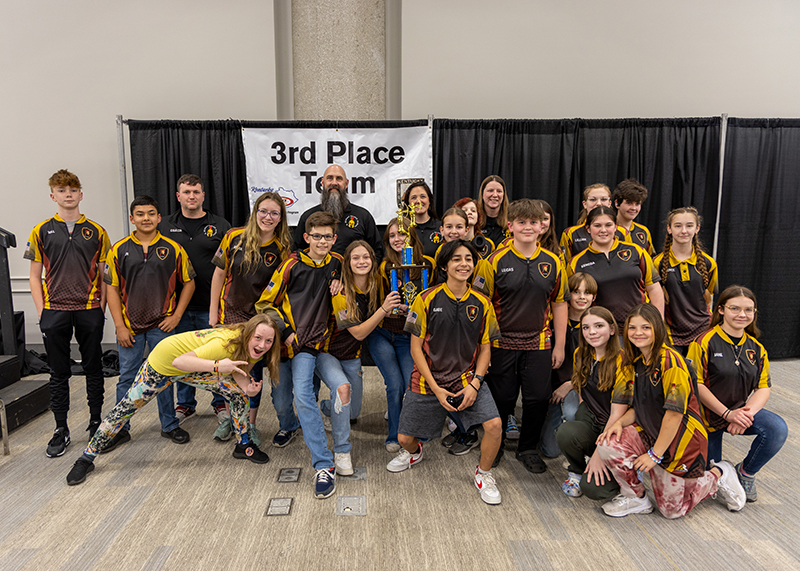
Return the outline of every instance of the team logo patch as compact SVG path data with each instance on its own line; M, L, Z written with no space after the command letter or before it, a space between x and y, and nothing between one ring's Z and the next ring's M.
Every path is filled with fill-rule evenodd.
M544 278L548 278L551 272L552 268L552 264L549 262L541 262L538 264L538 268L540 275Z
M477 317L478 313L478 307L474 305L469 305L467 306L466 307L466 311L467 315L470 320L470 321L474 321Z
M156 253L158 257L162 260L166 259L169 253L169 249L166 247L159 247L157 248L156 249Z
M246 456L250 457L254 454L254 450L252 446L248 446L245 452Z
M430 241L435 244L437 244L441 243L442 239L442 235L439 231L435 231L430 234Z
M644 232L638 231L637 233L636 231L636 236L639 242L643 244L645 243L646 237Z
M660 370L657 369L653 371L653 372L650 376L650 381L651 383L654 387L659 385L661 378L661 374Z
M631 259L631 251L627 249L622 249L624 250L619 250L617 254L619 258L623 261L627 261Z
M92 229L87 227L83 227L85 228L82 228L82 236L83 236L85 240L89 240L93 237L94 233Z
M203 231L206 236L210 238L212 238L217 235L218 231L216 226L212 225L208 225L204 227Z
M347 227L352 229L356 228L359 224L359 220L356 216L351 215L346 218L345 217L344 223Z
M274 253L269 252L264 255L264 262L267 267L272 266L274 263L277 257Z
M751 364L754 365L756 364L756 354L755 350L749 349L747 350L746 351L746 355Z

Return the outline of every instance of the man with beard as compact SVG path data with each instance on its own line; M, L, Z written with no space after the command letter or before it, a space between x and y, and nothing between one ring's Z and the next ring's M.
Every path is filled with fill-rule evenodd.
M313 212L324 211L331 213L338 222L337 239L332 248L333 252L343 255L348 245L355 240L364 240L371 245L379 261L383 256L383 244L374 219L369 211L350 202L347 196L348 180L342 167L338 165L331 165L325 171L322 178L321 204L307 210L302 214L295 231L293 250L302 250L310 247L304 238L305 221Z

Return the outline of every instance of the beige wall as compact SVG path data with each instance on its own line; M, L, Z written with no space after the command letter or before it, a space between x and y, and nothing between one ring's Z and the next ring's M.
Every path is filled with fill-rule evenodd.
M25 309L28 343L41 343L27 280L30 265L21 258L32 226L56 212L46 184L51 173L65 167L79 175L84 189L83 213L105 226L113 242L122 238L122 220L115 115L138 119L209 119L232 118L272 120L276 117L272 2L267 0L237 0L231 3L214 0L137 0L133 2L110 2L102 0L24 2L15 0L0 3L0 69L2 73L0 96L0 157L3 180L0 225L16 234L18 247L9 254L15 309ZM114 341L113 326L106 326L106 342Z
M449 118L678 117L728 115L744 117L799 117L798 94L800 87L800 4L794 0L676 0L669 2L643 2L639 0L496 0L403 0L403 118L424 118L429 114Z

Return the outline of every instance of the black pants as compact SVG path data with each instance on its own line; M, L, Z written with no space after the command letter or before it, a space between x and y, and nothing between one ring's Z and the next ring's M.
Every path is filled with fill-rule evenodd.
M66 420L69 407L69 380L71 375L70 356L70 343L74 332L79 348L86 379L87 401L93 418L100 418L104 394L104 380L101 361L102 351L101 343L105 318L103 312L99 308L86 310L67 311L43 309L40 321L40 327L43 337L49 365L52 370L50 380L50 406L56 420Z
M551 376L552 367L551 358L551 350L515 350L492 348L491 365L487 374L487 383L491 391L503 423L503 439L509 415L513 414L519 393L522 392L522 423L517 453L536 451L552 393Z

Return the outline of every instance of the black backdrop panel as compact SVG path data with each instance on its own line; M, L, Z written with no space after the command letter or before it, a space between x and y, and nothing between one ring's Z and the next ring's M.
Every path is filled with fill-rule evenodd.
M758 299L758 324L763 332L762 341L772 358L796 356L800 354L800 242L796 239L798 214L800 206L800 119L746 119L730 118L728 124L726 142L718 259L720 270L720 288L737 283L753 290Z

